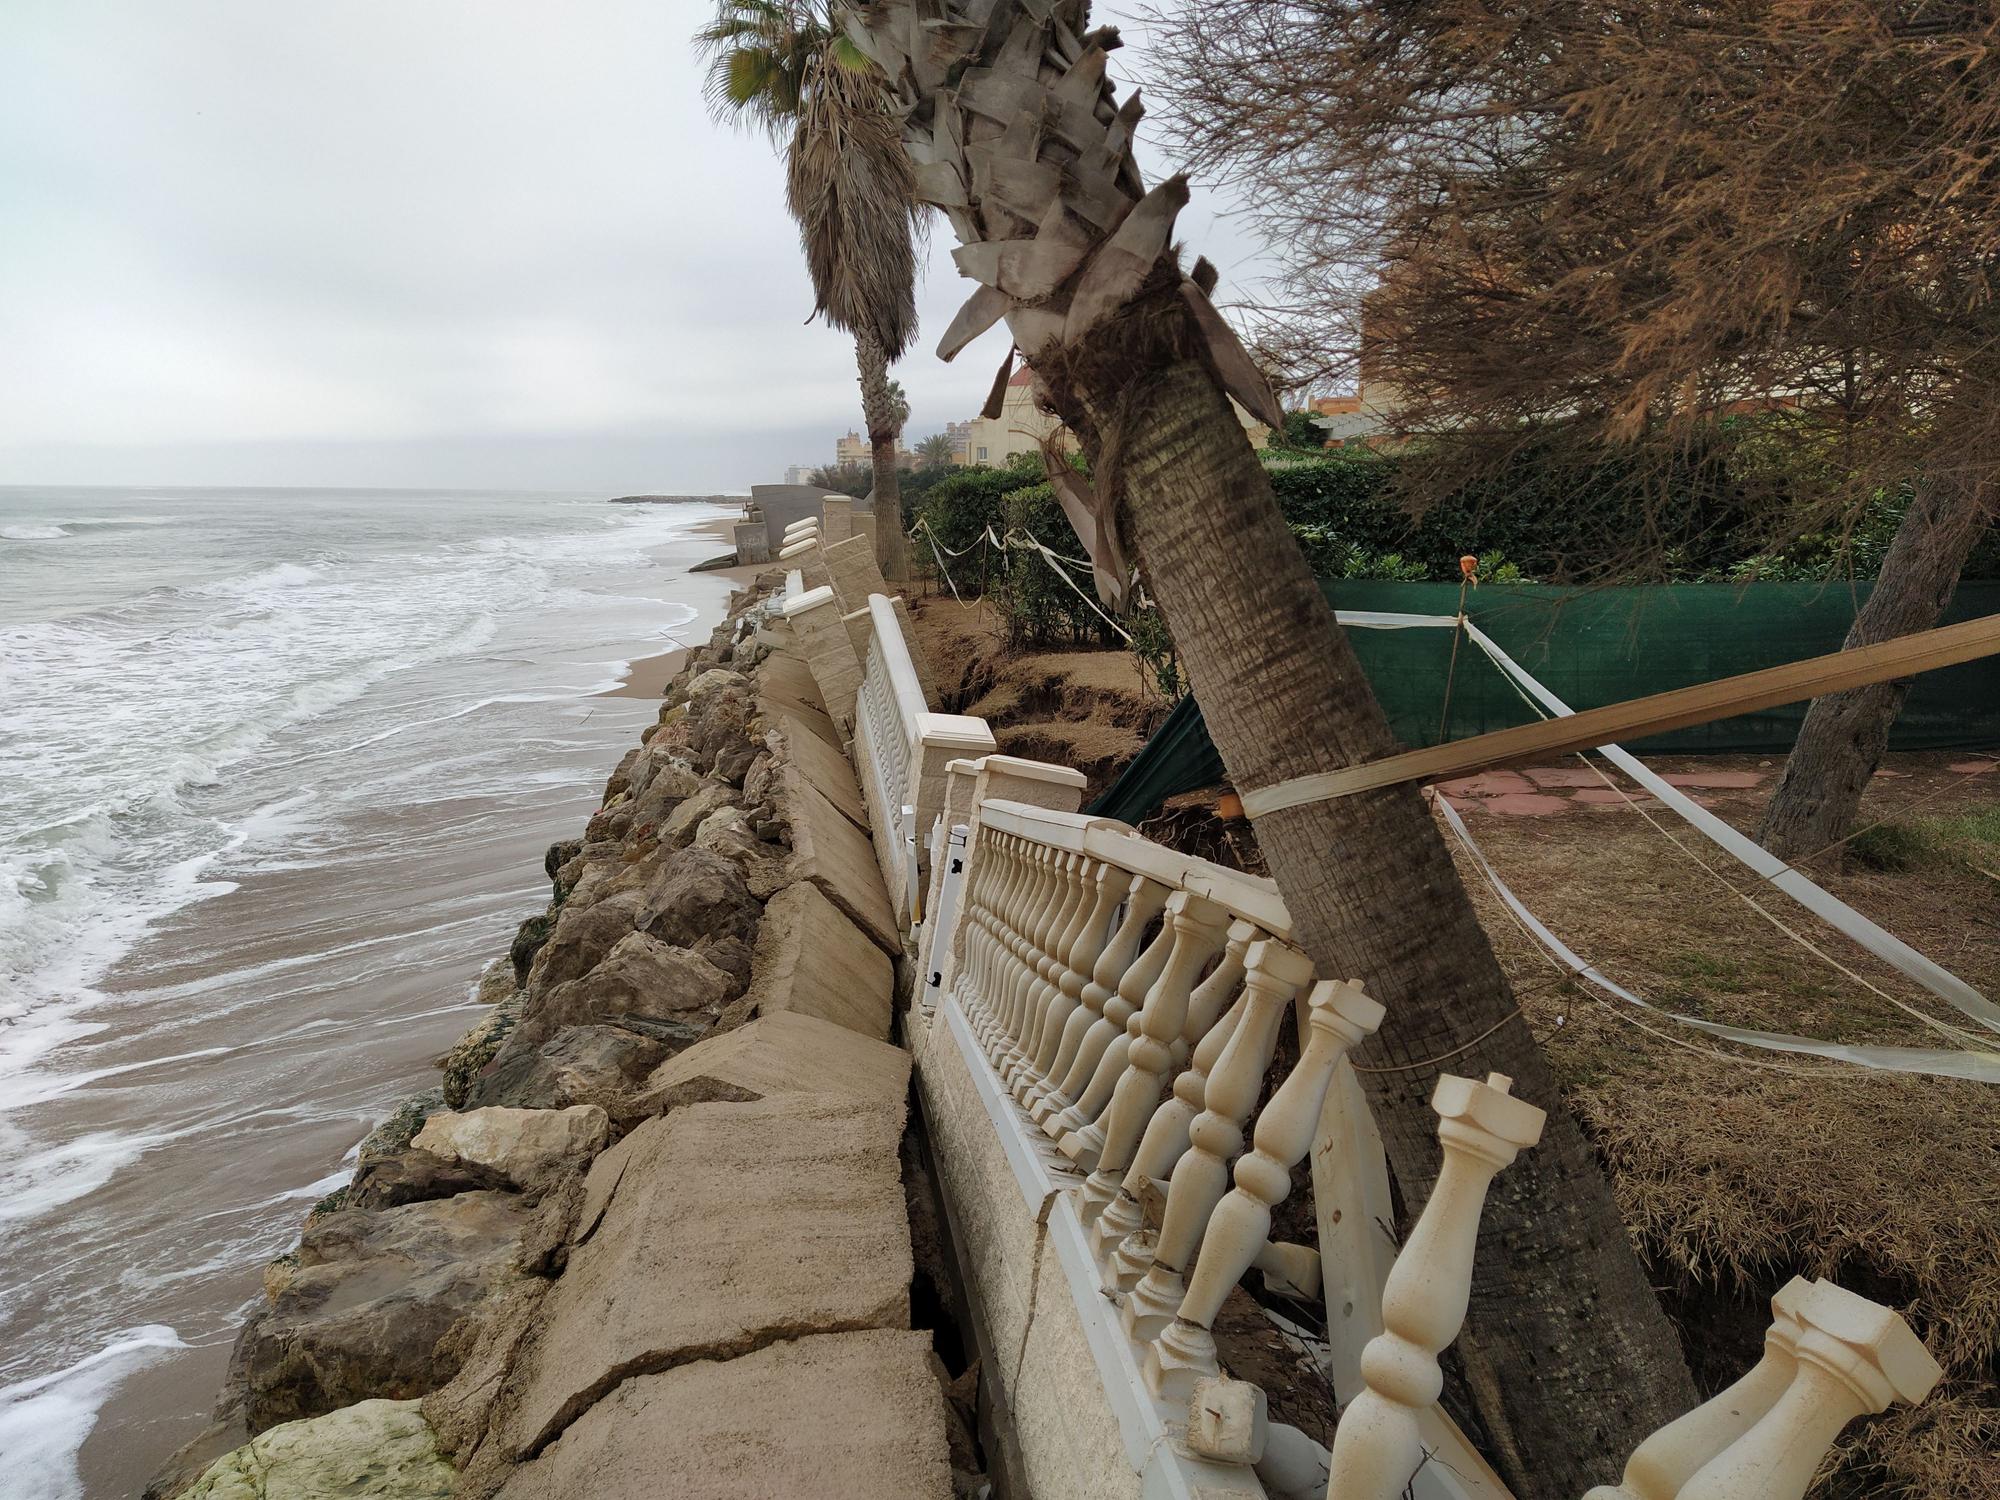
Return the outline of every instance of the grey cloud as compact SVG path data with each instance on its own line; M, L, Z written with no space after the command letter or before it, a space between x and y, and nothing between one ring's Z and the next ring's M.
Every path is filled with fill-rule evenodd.
M850 343L804 320L812 304L769 144L716 126L705 115L687 39L705 9L699 1L341 0L319 5L236 0L9 0L0 30L0 483L285 483L728 489L771 478L787 463L830 458L833 437L859 420ZM897 372L911 392L915 435L972 413L1005 346L996 331L947 367L927 352L964 293L940 225L919 300L928 338ZM1193 215L1187 229L1228 270L1229 238Z

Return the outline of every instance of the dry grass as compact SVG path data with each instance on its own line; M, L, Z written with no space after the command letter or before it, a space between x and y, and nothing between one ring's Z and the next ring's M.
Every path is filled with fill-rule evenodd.
M1903 1310L1948 1371L1948 1384L1922 1406L1855 1429L1820 1494L1951 1500L2000 1495L2000 1380L2000 1092L1984 1084L1897 1074L1731 1046L1570 984L1550 985L1550 963L1462 857L1461 871L1581 1120L1609 1163L1624 1217L1668 1289L1703 1384L1719 1385L1742 1371L1769 1316L1762 1300L1791 1274L1824 1275ZM1855 1041L1937 1046L1937 1036L1778 931L1632 812L1617 810L1539 819L1467 814L1476 839L1521 899L1587 960L1662 1007L1752 1027ZM1991 995L2000 989L2000 886L1967 859L1957 832L1896 843L1913 851L1897 870L1815 870L1823 885ZM1862 821L1886 817L1922 796L1924 826L1962 832L1994 822L1991 781L1956 784L1937 757L1895 757L1898 776L1877 781ZM1931 1014L1959 1019L1923 992L1766 889L1757 899L1856 973ZM1741 827L1753 827L1765 790L1719 796L1716 811ZM1740 885L1747 872L1718 863Z

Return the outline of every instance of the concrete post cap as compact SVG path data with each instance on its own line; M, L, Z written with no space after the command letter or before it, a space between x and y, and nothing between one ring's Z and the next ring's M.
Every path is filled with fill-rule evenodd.
M1430 1103L1442 1120L1464 1120L1520 1150L1539 1142L1545 1121L1545 1113L1528 1102L1511 1095L1512 1080L1501 1074L1489 1074L1485 1083L1449 1074L1440 1074Z
M834 593L830 586L823 585L806 591L786 601L782 613L789 618L834 600Z
M1892 1310L1828 1281L1816 1279L1799 1300L1795 1315L1802 1328L1825 1335L1850 1349L1884 1377L1894 1398L1912 1404L1922 1401L1942 1377L1942 1369L1904 1320Z

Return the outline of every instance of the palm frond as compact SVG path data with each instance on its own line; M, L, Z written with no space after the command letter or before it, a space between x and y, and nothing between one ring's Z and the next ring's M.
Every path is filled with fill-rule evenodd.
M852 69L837 57L845 38L830 38L817 57L798 107L787 159L787 203L797 223L820 311L837 327L873 336L892 360L907 348L917 328L914 289L919 216L913 172L901 142L901 129L878 71Z

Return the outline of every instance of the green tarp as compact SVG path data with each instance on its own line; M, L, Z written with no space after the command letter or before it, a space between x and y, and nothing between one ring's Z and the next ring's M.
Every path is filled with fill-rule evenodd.
M1765 668L1839 649L1869 586L1763 583L1567 589L1538 585L1485 585L1470 593L1466 614L1505 651L1574 710L1595 707ZM1402 744L1417 747L1521 724L1538 718L1507 679L1471 641L1462 641L1452 671L1452 629L1350 629L1360 661ZM1949 749L2000 744L2000 657L1925 673L1915 684L1890 739L1893 750ZM1136 823L1170 795L1223 781L1224 772L1192 695L1182 702L1092 811ZM1784 753L1795 738L1805 703L1712 722L1632 744L1634 751ZM1337 580L1322 585L1341 611L1454 615L1460 594L1456 584ZM1962 583L1943 623L2000 613L2000 582Z

